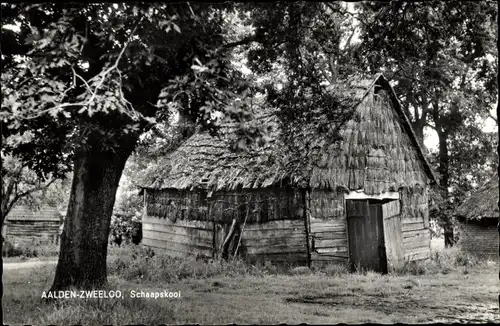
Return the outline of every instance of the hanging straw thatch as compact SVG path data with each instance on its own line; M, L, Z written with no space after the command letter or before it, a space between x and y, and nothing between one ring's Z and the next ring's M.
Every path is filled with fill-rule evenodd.
M368 79L357 76L348 79L341 89L349 89L344 94L353 100L348 122L338 121L342 140L331 145L326 153L322 154L312 169L309 178L310 187L321 189L335 189L339 187L351 190L363 189L368 194L378 194L389 191L397 191L401 187L425 186L429 180L436 180L411 127L409 121L403 112L392 88L384 77L380 74L374 78ZM185 189L204 188L214 191L242 188L251 189L288 185L295 186L290 171L286 171L272 155L280 145L276 140L262 148L238 152L231 150L231 138L238 126L235 122L224 126L221 131L221 137L213 137L206 133L197 133L190 138L177 150L166 158L165 163L145 187L155 189ZM257 123L270 129L272 134L279 135L277 118L272 111L257 117Z
M484 218L499 218L499 212L498 204L499 196L499 182L498 175L496 172L488 182L487 182L474 193L455 211L455 215L469 220L480 220Z

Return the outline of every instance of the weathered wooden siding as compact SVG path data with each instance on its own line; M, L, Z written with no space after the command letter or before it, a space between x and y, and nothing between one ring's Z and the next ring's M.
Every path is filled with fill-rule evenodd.
M405 188L400 190L401 204L401 222L403 242L404 260L420 260L430 258L430 234L428 208L428 188L417 188L412 190Z
M307 242L305 230L305 225L303 220L282 220L278 221L272 221L264 223L246 225L243 230L241 241L241 252L249 261L262 261L285 262L303 264L307 264L308 257L307 252Z
M177 220L195 220L204 221L208 220L208 215L209 205L204 192L198 191L182 191L165 189L160 191L147 190L145 202L146 204L148 216L154 216L163 218L167 218L173 222Z
M214 194L208 199L210 206L210 219L221 223L231 224L233 218L237 218L241 224L245 221L249 224L283 220L303 220L304 216L303 205L304 205L303 192L292 189L268 188L270 189L236 191L232 192L219 192Z
M403 244L400 209L400 205L399 201L395 200L382 205L382 212L384 228L384 236L388 271L392 271L403 262L404 259Z
M167 218L172 221L183 220L213 221L213 222L230 224L234 218L238 218L241 224L246 217L248 223L261 223L278 220L292 220L303 219L303 194L299 190L275 188L265 188L267 189L223 192L217 192L208 197L205 191L181 191L170 189L155 191L147 189L146 194L147 215ZM247 205L250 205L247 217Z
M177 257L185 257L189 255L199 255L209 257L213 257L214 252L213 245L214 239L213 222L205 221L197 221L177 220L174 222L167 218L163 218L148 216L143 216L142 224L143 244L152 247L164 249L167 254Z
M59 229L62 222L56 221L40 221L18 220L8 221L6 227L6 239L14 243L40 244L49 243L57 243L59 235Z
M149 193L146 198L146 216L151 218L155 214L161 215L153 220L144 220L144 243L151 246L170 249L175 255L202 254L211 257L220 253L220 246L228 231L228 226L235 217L243 228L243 235L239 250L239 254L252 260L307 261L307 237L309 242L309 251L311 263L344 262L349 258L348 239L348 229L345 211L345 198L343 189L337 187L337 191L315 190L309 195L309 213L307 224L304 218L304 201L301 192L288 189L265 189L256 191L217 193L208 198L201 193L163 191L153 194ZM416 260L428 258L430 251L430 233L428 227L427 190L416 187L410 191L408 187L400 189L401 216L400 225L402 233L392 239L400 242L405 260ZM204 232L188 231L194 228L203 228ZM185 231L174 231L180 228Z
M314 190L310 195L310 204L309 233L311 253L311 264L313 265L331 262L345 262L348 258L347 225L345 214L345 205L344 194L342 191Z
M202 255L212 257L221 254L222 244L227 236L233 219L238 221L241 233L241 241L237 253L244 258L254 261L285 261L299 263L307 263L307 241L304 217L304 200L302 192L291 189L264 189L258 191L222 192L213 194L208 198L201 192L179 192L170 190L156 191L146 190L146 206L143 221L143 243L148 246L165 249L172 256Z
M486 219L481 223L468 221L460 225L460 238L458 244L459 248L467 252L480 256L488 256L498 258L499 236L497 226L496 227L497 220L495 217L490 219Z
M349 256L348 243L348 230L345 212L345 204L344 193L339 187L338 191L314 190L310 195L310 216L309 220L310 226L309 233L312 262L342 262L347 260ZM428 189L416 187L412 190L405 188L399 190L401 199L398 206L401 213L395 226L401 228L401 232L388 240L401 242L397 254L397 259L414 260L430 258L430 234L428 220ZM397 244L392 244L395 249Z

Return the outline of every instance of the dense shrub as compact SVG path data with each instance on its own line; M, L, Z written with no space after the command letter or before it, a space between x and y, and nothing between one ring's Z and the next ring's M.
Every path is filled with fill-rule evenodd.
M2 257L12 257L29 258L52 257L57 257L59 250L59 246L55 244L29 244L25 243L17 244L13 244L6 240L3 244L2 253Z
M22 256L23 254L23 252L19 246L15 246L11 243L8 241L4 241L2 249L2 257L15 257Z
M404 275L410 274L411 275L438 274L437 273L447 274L459 267L465 267L467 273L469 268L483 265L485 261L484 257L479 256L459 250L457 247L448 249L435 251L431 252L431 256L430 259L423 261L405 261L402 265L397 267L394 272L395 274Z
M127 280L142 280L156 282L173 282L184 279L204 279L217 276L226 277L233 277L249 275L259 276L285 274L286 275L295 275L297 271L293 270L298 266L285 263L278 264L269 262L255 264L251 264L238 258L226 260L191 256L180 259L171 257L161 252L161 250L155 251L149 248L140 246L127 246L129 247L115 248L110 250L108 265L108 269L110 273L121 277Z
M142 240L142 224L138 217L115 213L111 218L110 229L110 234L109 243L119 246L123 244L133 244L138 245Z

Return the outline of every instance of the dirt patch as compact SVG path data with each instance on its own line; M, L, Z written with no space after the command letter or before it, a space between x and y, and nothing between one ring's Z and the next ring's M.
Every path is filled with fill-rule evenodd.
M439 317L433 321L437 323L441 322L452 323L450 322L469 323L500 323L499 310L497 306L491 305L486 305L476 304L464 305L458 304L454 306L448 306L449 311L445 314L436 316Z
M422 313L422 311L427 311L431 312L429 321L436 322L451 323L449 322L483 323L487 322L496 323L500 322L498 307L493 305L475 304L464 304L460 303L443 305L437 304L429 304L425 297L417 298L399 294L391 297L384 293L368 294L339 294L333 293L328 295L288 297L283 300L288 303L309 304L327 306L334 306L346 308L358 308L362 307L365 310L371 310L389 314L399 313L403 314Z
M342 300L348 297L353 297L357 295L345 293L347 294L336 294L316 296L312 296L308 295L296 297L289 297L284 299L285 302L292 303L296 303L303 304L301 303L310 304L327 305L332 305L345 304L345 300Z

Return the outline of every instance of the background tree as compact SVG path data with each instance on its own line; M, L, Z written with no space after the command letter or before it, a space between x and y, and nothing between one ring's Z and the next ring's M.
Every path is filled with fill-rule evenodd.
M498 60L495 43L497 36L496 22L497 6L494 2L433 1L429 2L395 2L385 3L365 2L358 5L356 15L362 30L361 65L372 71L382 70L394 82L396 92L400 97L403 109L411 119L415 133L423 144L424 127L432 128L438 136L439 147L435 160L439 174L439 184L442 198L441 209L441 223L448 231L452 230L451 216L453 208L460 200L459 192L472 183L486 176L476 173L482 169L492 149L487 140L487 135L483 133L481 123L488 115L497 98L496 72ZM472 160L465 153L465 148L472 150ZM473 142L465 144L466 139ZM466 175L468 180L464 183Z
M30 138L29 132L22 135L18 135L6 138L2 137L3 146L1 152L0 150L2 163L1 170L2 195L1 200L1 205L2 225L5 224L7 217L12 208L17 205L26 205L35 210L42 205L49 205L57 207L61 210L65 209L64 203L67 198L63 188L68 183L67 180L58 179L51 174L41 177L28 167L28 162L22 161L17 157L4 152L3 148L11 146L17 146L22 143L29 142ZM2 230L2 236L5 234Z
M264 110L274 110L281 129L282 146L275 149L274 156L270 161L277 162L283 171L289 171L293 166L292 178L295 183L301 183L307 187L309 178L315 159L322 150L326 139L334 139L339 137L338 131L339 121L346 121L348 110L352 104L348 95L348 90L342 88L342 79L357 71L352 57L356 55L356 47L351 42L355 31L352 27L352 18L345 14L345 4L337 3L321 3L295 2L291 3L276 2L272 3L245 5L240 18L244 24L251 26L250 33L236 43L244 57L253 79L257 85L253 97L262 99L266 101L256 106ZM251 136L247 146L256 138Z

